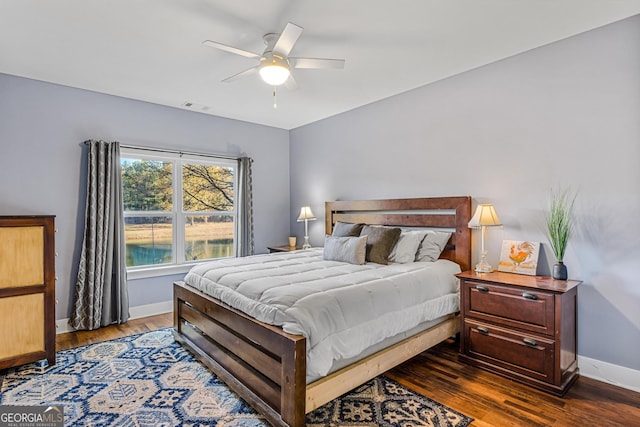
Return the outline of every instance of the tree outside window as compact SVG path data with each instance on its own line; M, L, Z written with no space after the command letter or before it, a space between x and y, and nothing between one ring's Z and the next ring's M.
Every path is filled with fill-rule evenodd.
M125 237L127 266L132 268L171 264L181 264L234 255L236 166L235 162L223 159L197 158L190 157L186 159L125 152L121 157L121 166L125 227Z

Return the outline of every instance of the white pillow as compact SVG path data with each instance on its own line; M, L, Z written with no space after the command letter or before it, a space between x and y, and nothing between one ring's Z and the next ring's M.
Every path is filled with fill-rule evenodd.
M448 241L451 236L451 232L443 232L428 230L426 235L419 246L415 261L417 262L428 261L432 262L437 260L444 249Z
M330 236L325 236L325 241L323 253L323 259L328 260L347 262L352 264L361 265L365 263L366 248L367 236L353 237L346 237Z
M412 231L402 230L400 237L389 257L389 262L402 263L407 263L415 261L418 249L422 241L425 237L427 233L427 230L420 230Z

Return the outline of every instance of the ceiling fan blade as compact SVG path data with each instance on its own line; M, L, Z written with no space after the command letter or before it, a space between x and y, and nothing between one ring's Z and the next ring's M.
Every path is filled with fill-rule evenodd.
M290 74L288 78L284 83L285 85L288 89L293 91L298 89L298 85L292 74Z
M290 64L295 68L306 69L343 69L345 65L345 60L341 59L310 58L301 58L289 57Z
M251 52L230 46L224 44L209 40L205 40L202 44L212 47L225 51L239 55L250 58L260 58L261 55Z
M292 23L287 23L287 24L280 36L276 42L273 48L273 52L278 53L285 56L288 56L292 49L294 45L300 36L303 30L303 28L296 25Z
M259 69L259 65L254 67L250 68L241 72L226 78L221 81L227 83L232 82L236 80L254 73Z

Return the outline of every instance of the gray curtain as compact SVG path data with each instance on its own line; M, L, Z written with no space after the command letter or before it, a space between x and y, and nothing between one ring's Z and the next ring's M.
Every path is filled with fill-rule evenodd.
M240 157L238 160L238 199L236 205L238 212L238 218L236 226L236 256L246 256L255 254L253 226L252 183L252 171L251 167L253 160L248 157Z
M69 323L73 328L90 330L116 323L127 322L129 315L129 309L125 259L123 206L120 167L120 150L118 142L86 141L85 145L88 151L87 192L84 239L80 258L73 305Z

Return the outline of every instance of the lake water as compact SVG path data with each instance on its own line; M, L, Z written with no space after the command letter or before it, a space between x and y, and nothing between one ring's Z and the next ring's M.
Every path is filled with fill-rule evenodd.
M152 245L144 244L126 243L126 265L130 267L135 266L152 265L168 263L172 263L172 245L169 243L166 244L156 243ZM217 239L213 240L194 240L185 242L185 259L189 261L194 260L202 260L234 256L234 250L233 239Z

